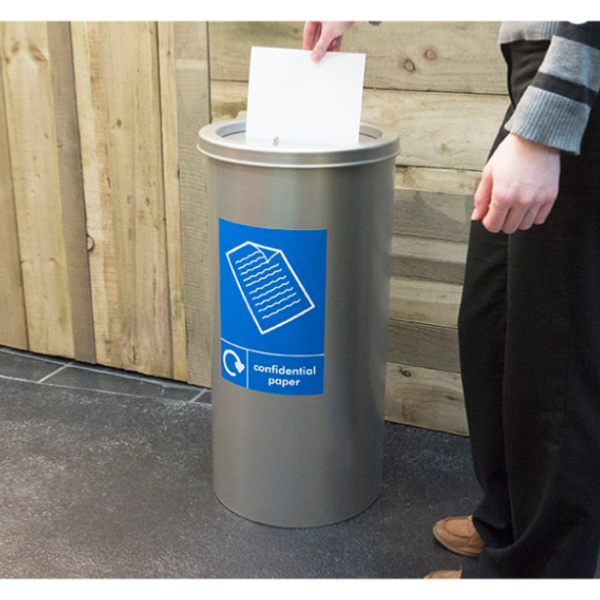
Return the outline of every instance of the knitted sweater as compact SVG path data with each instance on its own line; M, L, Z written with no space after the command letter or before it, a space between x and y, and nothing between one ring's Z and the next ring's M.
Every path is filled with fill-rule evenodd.
M550 40L550 45L544 60L531 84L524 93L512 117L504 127L511 132L525 138L566 151L578 154L591 109L600 88L600 21L577 24L566 22L507 22L500 25L499 42L503 44L521 40Z

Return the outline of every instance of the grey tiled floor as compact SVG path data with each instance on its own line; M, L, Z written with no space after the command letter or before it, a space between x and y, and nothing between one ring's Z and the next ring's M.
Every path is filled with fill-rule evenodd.
M437 519L470 512L481 495L472 472L468 438L386 423L384 479L380 497L370 509L350 520L330 526L307 529L274 528L250 522L230 512L216 498L212 489L210 390L0 348L0 579L91 579L95 578L212 579L338 579L342 578L417 579L436 569L460 569L474 561L447 552L434 540L430 530Z
M210 390L172 381L149 377L129 372L98 366L87 365L70 361L28 353L0 346L0 378L66 388L101 391L105 393L171 400L210 403Z

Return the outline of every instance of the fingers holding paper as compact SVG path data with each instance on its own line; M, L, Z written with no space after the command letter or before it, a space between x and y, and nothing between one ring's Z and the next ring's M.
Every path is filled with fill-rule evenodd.
M340 51L342 38L345 33L355 24L351 21L340 21L336 22L332 21L309 21L305 23L303 42L303 50L312 50L311 58L316 62L322 59L327 51Z

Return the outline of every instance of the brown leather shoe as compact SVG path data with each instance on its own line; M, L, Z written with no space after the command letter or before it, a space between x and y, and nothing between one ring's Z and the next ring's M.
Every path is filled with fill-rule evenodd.
M429 574L423 579L460 579L462 574L462 570L457 571L437 571Z
M483 541L473 525L471 516L466 517L448 518L440 521L434 526L433 531L435 537L444 547L453 552L465 556L476 557L482 552L484 545Z

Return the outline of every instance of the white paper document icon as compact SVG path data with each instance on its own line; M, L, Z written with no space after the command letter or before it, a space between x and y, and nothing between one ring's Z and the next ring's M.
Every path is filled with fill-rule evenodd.
M237 284L255 323L262 334L272 331L296 319L314 308L314 304L301 283L284 253L279 249L247 242L226 253L229 263Z
M362 102L365 61L365 54L355 53L329 52L316 64L311 58L311 51L305 50L253 47L251 54L246 131L246 139L285 145L345 145L358 143Z

